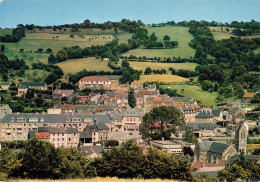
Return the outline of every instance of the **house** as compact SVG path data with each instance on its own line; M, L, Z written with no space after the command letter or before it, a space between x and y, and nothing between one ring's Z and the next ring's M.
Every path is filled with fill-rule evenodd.
M199 113L195 116L195 122L213 122L213 117L214 117L210 112L206 111L203 111Z
M70 90L60 89L56 89L52 94L52 99L57 99L62 100L62 98L67 98L74 93L74 90Z
M221 110L217 109L212 109L211 112L212 113L214 122L222 121L223 119L223 114Z
M248 103L251 102L252 98L254 97L255 93L246 92L243 96L243 100Z
M156 84L155 83L153 84L149 84L146 88L147 91L152 91L153 92L157 90Z
M136 80L135 80L131 83L131 87L135 90L142 90L143 88L143 84L139 82Z
M61 112L64 113L75 113L75 110L76 106L74 105L70 105L66 104L64 105L60 105Z
M12 83L6 82L2 82L1 85L0 90L8 90L11 84Z
M85 157L88 158L95 158L100 156L103 151L104 150L102 145L98 144L100 145L85 146L82 146L80 150L83 152L84 152Z
M99 99L101 96L101 94L99 93L90 93L89 98L88 96L89 102L90 102L94 104L97 104Z
M103 140L107 140L109 137L109 133L110 129L107 125L103 123L99 123L97 119L93 125L91 125L87 126L84 130L84 131L88 137L89 138L91 137L92 144L96 144ZM83 139L82 137L81 139ZM86 137L85 139L87 139ZM82 135L83 137L83 134ZM84 143L83 144L84 146Z
M245 112L242 108L238 107L233 107L229 112L232 117L232 122L239 122L243 120L245 120Z
M47 83L45 82L24 82L19 86L23 86L29 88L40 90L48 90Z
M20 85L18 88L18 95L16 96L21 97L25 97L26 94L28 90L28 87L23 85Z
M50 142L54 144L55 148L60 147L77 147L79 143L79 132L77 129L68 127L69 128L62 128L54 127L50 127L49 131L50 135Z
M178 109L183 115L184 117L185 122L195 122L195 118L196 112L194 108L192 107L182 107Z
M35 138L41 139L42 140L49 141L50 139L49 127L39 127L37 132L35 132Z
M235 100L237 101L233 102L232 107L237 107L244 108L245 107L245 103L239 99L240 100Z
M106 87L110 87L111 85L111 80L107 79L109 78L103 77L85 77L79 80L79 89L81 90L87 87L101 87L99 86Z
M142 118L140 114L134 109L132 108L127 108L125 112L122 117L122 125L121 129L126 130L130 130L137 131L139 130L139 126L141 123Z
M0 104L0 113L11 114L12 112L12 110L8 104Z
M152 140L150 143L152 147L157 148L157 149L162 151L165 152L177 155L183 154L184 147L190 147L193 151L195 147L195 144L185 142L181 141L164 140Z

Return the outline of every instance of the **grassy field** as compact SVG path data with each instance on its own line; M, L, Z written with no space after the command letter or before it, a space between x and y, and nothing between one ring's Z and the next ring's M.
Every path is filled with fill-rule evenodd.
M238 36L234 35L231 34L234 28L229 28L229 30L228 32L224 26L222 30L221 27L209 27L209 28L211 31L215 40L229 39L231 37L236 37ZM260 35L253 35L251 36L241 36L241 38L260 38Z
M108 61L102 61L93 57L88 58L74 59L73 59L66 61L58 63L56 64L63 70L64 74L73 73L74 73L84 70L82 69L86 69L88 71L114 71L109 67L107 65Z
M140 76L140 80L138 80L142 83L147 82L155 82L172 83L181 82L185 82L189 81L189 79L174 75L162 75L156 74L154 75L142 75Z
M171 180L153 179L119 179L115 177L112 178L110 177L103 178L99 177L95 177L97 178L85 179L80 179L62 180L10 180L7 182L53 182L51 181L60 182L181 182L176 180Z
M138 57L142 56L151 57L173 57L190 58L190 56L194 57L195 51L195 50L189 46L189 42L193 39L193 36L188 32L189 28L187 27L169 27L171 26L163 27L154 27L148 26L146 27L150 36L154 31L159 40L163 40L164 35L166 35L170 36L172 41L178 41L180 45L176 48L170 49L146 49L140 48L132 50L122 55L127 56L134 55Z
M193 85L189 85L183 84L182 85L178 84L172 84L168 85L162 85L159 87L164 88L176 89L178 94L188 97L191 97L195 99L196 100L200 101L202 105L211 106L216 106L217 104L216 99L218 95L216 92L212 92L203 91L200 86ZM181 90L184 89L183 91Z
M199 65L196 63L164 63L146 62L137 62L129 61L131 67L132 67L137 70L142 70L144 72L146 68L146 67L150 67L152 69L166 69L167 72L170 73L169 70L170 67L174 68L176 70L183 69L188 70L195 71L195 67Z

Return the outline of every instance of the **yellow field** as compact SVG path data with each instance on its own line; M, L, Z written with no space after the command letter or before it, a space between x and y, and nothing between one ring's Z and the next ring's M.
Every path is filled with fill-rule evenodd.
M110 177L103 178L99 177L95 177L97 178L85 179L80 179L62 180L9 180L9 182L53 182L51 181L60 182L181 182L179 181L175 180L171 180L153 179L145 179L147 180L141 179L119 179L115 177L112 178Z
M58 63L56 64L63 70L64 74L73 73L74 73L84 70L82 69L86 69L88 71L114 71L109 67L107 65L108 61L102 61L93 57L88 57L90 58L73 59L66 61Z
M168 69L171 67L175 69L176 70L183 69L193 71L195 71L195 67L199 65L196 63L164 63L146 62L135 62L129 61L131 67L132 67L137 70L142 70L144 72L146 68L146 67L150 67L152 69L166 69L167 72L170 73Z
M174 75L162 75L157 74L153 75L142 75L140 76L140 80L138 80L142 83L147 82L156 82L156 81L160 83L161 82L166 83L181 82L185 82L189 81L189 79Z

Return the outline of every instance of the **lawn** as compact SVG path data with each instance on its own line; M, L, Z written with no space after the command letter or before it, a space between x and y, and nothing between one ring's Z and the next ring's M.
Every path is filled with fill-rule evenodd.
M210 106L216 106L217 104L216 99L218 95L216 92L211 92L203 91L200 86L195 85L177 84L171 84L167 85L162 85L159 87L164 88L176 89L178 94L182 95L186 97L191 97L195 99L196 100L201 102L201 105ZM184 89L183 91L181 90Z
M152 69L166 69L170 75L169 68L171 67L175 69L176 70L183 69L193 71L195 71L195 67L199 65L196 63L164 63L146 62L137 62L129 61L131 67L132 67L137 70L142 70L144 72L146 68L146 67L150 67Z
M88 71L114 71L109 67L107 66L108 62L106 61L102 61L93 57L88 57L90 58L72 59L70 59L70 60L58 63L56 64L63 70L64 74L73 73L74 73L84 70L82 69L86 69Z
M189 79L174 75L164 75L155 74L151 75L142 75L140 76L140 80L138 80L142 83L147 82L157 82L168 83L185 82L189 81Z
M195 53L195 49L194 49L189 46L189 42L193 39L193 36L188 32L189 28L187 27L172 27L168 26L164 27L156 27L146 26L147 29L150 36L154 31L159 41L161 40L162 42L164 35L166 35L170 36L172 41L178 41L180 45L176 48L168 49L146 49L140 48L128 51L128 52L122 55L127 56L134 55L138 57L142 57L145 56L150 58L157 57L175 57L188 58L193 57Z

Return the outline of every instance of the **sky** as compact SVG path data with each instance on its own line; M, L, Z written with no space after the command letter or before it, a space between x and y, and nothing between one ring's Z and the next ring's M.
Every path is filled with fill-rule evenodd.
M260 5L260 0L0 0L0 28L14 28L18 24L32 24L44 26L49 25L58 25L76 23L80 23L87 19L88 19L92 22L102 23L108 21L119 21L123 18L133 20L140 20L146 24L158 23L170 21L197 20L217 21L222 23L234 21L250 21L253 19L256 21L260 21L260 13L259 9Z

